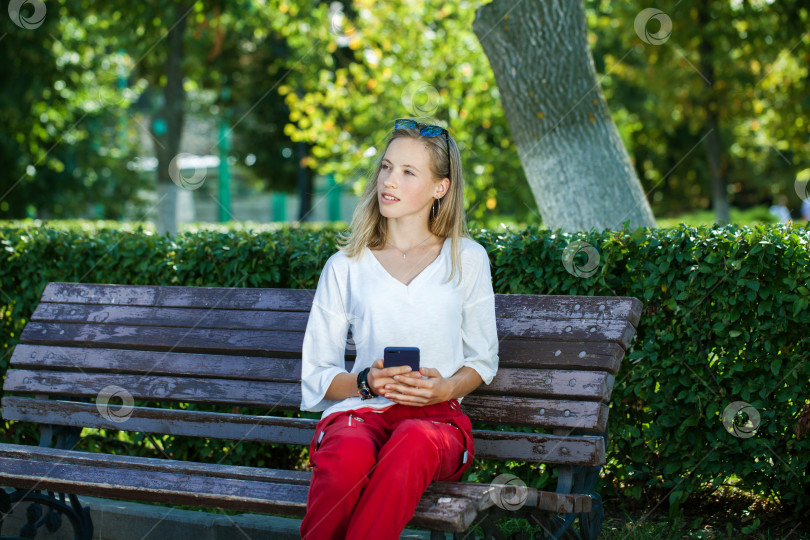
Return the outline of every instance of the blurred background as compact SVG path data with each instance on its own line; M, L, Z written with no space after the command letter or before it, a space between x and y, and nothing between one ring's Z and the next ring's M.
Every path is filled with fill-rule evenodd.
M469 219L474 226L542 224L535 200L528 186L500 104L497 85L472 25L479 2L409 2L258 0L165 1L12 0L0 23L0 220L108 220L155 224L159 214L160 185L177 184L177 224L349 221L370 166L395 118L431 114L446 124L462 148ZM810 178L810 42L807 5L796 1L739 0L656 3L673 21L667 47L649 47L633 28L642 3L586 0L588 37L602 90L660 226L710 223L717 217L712 207L709 163L718 162L734 224L802 220L803 187ZM718 127L721 145L693 147L709 123Z

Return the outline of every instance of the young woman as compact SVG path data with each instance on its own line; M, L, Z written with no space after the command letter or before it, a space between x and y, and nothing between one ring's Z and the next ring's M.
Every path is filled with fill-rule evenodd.
M323 411L310 446L310 464L313 469L305 516L299 529L303 539L398 539L431 481L458 481L474 457L470 420L459 408L464 396L483 383L490 384L498 368L498 340L489 260L485 249L469 237L463 205L463 180L458 146L445 128L401 118L396 123L354 214L348 237L339 239L340 249L328 259L321 273L304 336L302 354L302 411ZM420 371L411 372L409 366L384 367L383 350L391 345L420 348ZM345 368L344 353L353 349L357 356L350 373ZM347 343L348 328L353 338Z

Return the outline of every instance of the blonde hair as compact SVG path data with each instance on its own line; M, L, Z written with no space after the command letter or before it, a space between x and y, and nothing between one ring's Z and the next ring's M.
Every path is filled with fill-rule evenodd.
M428 229L434 234L444 238L451 237L451 272L445 283L457 273L461 281L461 237L470 238L463 203L464 186L459 148L449 132L446 139L444 134L433 137L426 137L420 134L418 127L392 130L389 134L385 147L375 160L375 165L353 214L348 234L339 233L336 242L339 248L350 257L358 255L362 256L364 247L374 248L387 245L387 219L380 212L377 190L377 181L385 154L392 141L402 137L410 137L426 144L429 154L430 171L437 183L447 176L450 180L449 188L441 200L441 204L434 220L432 207L428 217ZM434 120L412 118L419 123L437 125ZM448 148L450 159L448 164Z

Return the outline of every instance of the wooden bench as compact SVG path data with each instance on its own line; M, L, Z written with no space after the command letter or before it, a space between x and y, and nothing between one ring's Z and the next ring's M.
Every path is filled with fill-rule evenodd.
M304 516L310 472L103 454L75 450L82 427L308 446L317 419L271 415L300 406L300 359L302 342L314 290L112 285L49 282L11 357L3 388L2 415L7 420L38 423L41 431L40 446L0 444L0 484L17 490L0 489L0 529L7 512L35 503L64 513L81 539L92 537L92 521L76 496L84 495L299 517ZM527 517L533 525L542 524L550 537L558 537L578 516L583 538L596 538L601 528L602 510L600 499L593 489L605 457L609 400L617 371L640 318L641 302L634 298L518 295L496 295L500 366L495 379L464 398L462 408L473 421L476 459L516 460L556 465L558 476L555 492L520 487L520 481L502 478L495 483L434 482L425 493L409 525L432 531L431 538L445 538L445 531L459 534L478 524L489 537L502 537L494 522L501 517ZM221 412L179 408L178 403L220 405ZM246 414L235 408L261 410L261 415ZM354 355L347 349L347 370L351 369ZM543 430L502 431L509 426Z

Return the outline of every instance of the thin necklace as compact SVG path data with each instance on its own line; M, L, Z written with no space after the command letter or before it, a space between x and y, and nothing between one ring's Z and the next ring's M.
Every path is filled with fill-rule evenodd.
M408 250L404 252L392 244L390 245L399 251L403 254L403 258L405 258L407 252L424 243L425 241L433 236L432 232L431 235L430 235L421 242L418 244L409 248Z

